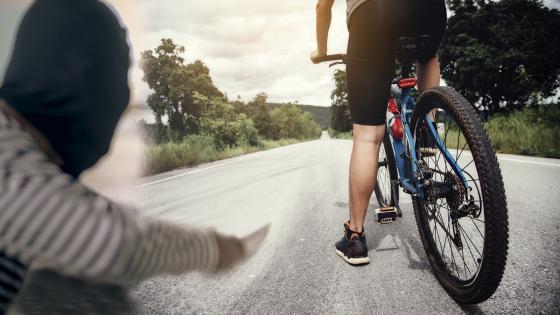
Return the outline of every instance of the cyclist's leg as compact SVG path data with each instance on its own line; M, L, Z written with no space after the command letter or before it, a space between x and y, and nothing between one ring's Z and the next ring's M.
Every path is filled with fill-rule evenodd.
M412 23L408 24L411 28L406 32L413 36L417 36L427 34L431 36L431 41L425 51L418 58L417 68L418 86L420 93L430 88L439 86L440 82L440 65L437 57L437 53L446 28L447 15L444 0L433 0L431 1L422 3L412 2L408 4L412 7L408 11L412 15L407 18Z
M404 32L408 35L417 36L427 34L431 36L432 41L422 55L418 57L417 69L418 87L420 94L426 90L440 85L440 65L436 54L446 29L447 15L444 0L433 0L421 3L415 2L409 2L410 8L406 11L411 14L407 18L410 28ZM435 118L435 111L430 114Z
M351 230L358 232L362 232L367 208L374 188L377 174L379 149L382 143L385 131L385 125L372 126L355 124L353 126L353 148L350 162L349 181L349 200L350 226Z
M376 183L379 150L382 143L385 130L386 110L395 63L390 32L390 27L383 22L387 15L379 0L373 0L365 3L356 9L350 20L347 66L347 85L350 113L353 124L353 147L350 164L349 188L349 199L350 229L357 232L362 232L366 213L370 198Z
M440 65L437 56L431 58L423 63L418 62L417 66L418 88L420 93L426 90L440 85Z
M420 62L417 63L417 67L418 89L420 93L432 88L436 87L440 85L440 65L437 56L436 56L422 63ZM429 114L434 121L436 118L436 110L432 110Z

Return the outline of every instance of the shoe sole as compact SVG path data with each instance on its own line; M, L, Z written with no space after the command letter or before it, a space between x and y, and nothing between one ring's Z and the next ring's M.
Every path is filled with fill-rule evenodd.
M370 260L369 261L369 257L351 258L347 257L345 254L338 250L336 250L337 255L344 259L346 262L352 265L361 265L368 264Z

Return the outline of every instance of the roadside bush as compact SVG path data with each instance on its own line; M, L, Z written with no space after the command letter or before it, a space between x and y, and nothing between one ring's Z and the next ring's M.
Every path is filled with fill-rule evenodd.
M305 112L297 106L293 104L285 104L274 109L270 112L272 128L272 139L291 138L303 140L304 139L312 139L320 136L321 129L317 123L313 120L312 116L309 112Z
M257 146L249 145L244 145L227 147L222 150L216 149L215 141L212 137L205 135L192 135L187 137L180 143L171 142L157 145L149 145L146 150L146 160L145 171L146 175L150 175L213 161L237 156L262 150L266 150L300 142L295 139L263 140Z
M353 139L353 136L352 131L340 132L332 128L329 128L328 131L330 137L336 139L347 139L345 140L351 139L349 140Z
M227 147L249 145L256 146L259 141L259 132L255 127L254 122L243 113L238 114L233 105L227 103L220 99L209 99L202 96L198 96L196 101L201 103L202 107L205 108L204 115L201 120L201 133L209 136L213 138L217 149L222 150Z
M495 116L486 123L486 126L494 147L498 152L505 153L556 158L560 158L560 115L560 105L543 105L537 110L528 108L521 111L516 111L507 115Z
M154 174L175 169L179 167L193 166L197 164L214 160L217 153L214 140L212 137L201 135L192 135L185 138L182 142L178 143L170 142L162 144L150 146L146 147L146 172L149 174Z

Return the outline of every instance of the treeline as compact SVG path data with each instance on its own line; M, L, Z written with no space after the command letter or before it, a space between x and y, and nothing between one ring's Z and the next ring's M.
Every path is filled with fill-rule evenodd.
M140 65L144 73L144 79L153 91L147 100L147 104L154 114L155 120L154 125L144 124L150 138L156 144L168 142L181 142L186 136L201 134L213 137L218 148L235 145L257 145L260 138L277 140L283 138L307 139L319 136L320 128L313 120L310 114L303 111L294 104L283 104L271 110L267 105L267 95L262 92L247 103L239 99L231 101L213 84L208 67L200 60L187 64L182 57L185 51L184 47L177 45L170 39L163 39L157 49L142 52Z
M147 104L155 118L155 123L140 122L147 141L151 145L147 154L148 173L154 173L213 160L242 153L276 146L270 141L276 141L280 144L293 143L292 139L300 141L319 137L321 129L309 112L305 112L295 104L283 104L272 109L267 104L267 95L263 93L257 94L250 102L245 102L240 99L231 100L214 85L208 67L200 60L187 64L182 56L185 52L185 48L176 44L170 39L163 39L157 49L141 52L140 66L144 73L143 78L153 92L147 99Z
M331 113L331 108L326 106L319 106L309 105L295 104L305 112L309 112L316 123L320 126L322 130L326 130L330 127ZM269 103L268 106L273 109L281 106L285 104L277 103Z
M500 1L478 0L446 0L448 8L453 13L448 20L447 30L439 51L439 58L441 65L442 77L448 85L454 88L464 95L486 121L496 116L512 113L530 107L538 113L538 107L545 103L557 101L560 85L560 16L560 10L546 8L541 0L504 0ZM335 133L351 131L344 71L339 70L334 74L335 88L332 93L332 110L331 127Z
M560 23L560 10L546 8L541 0L504 0L500 1L480 0L447 0L448 8L453 12L448 21L448 27L439 53L443 79L463 95L480 111L491 114L519 109L529 106L537 107L556 95L560 86Z

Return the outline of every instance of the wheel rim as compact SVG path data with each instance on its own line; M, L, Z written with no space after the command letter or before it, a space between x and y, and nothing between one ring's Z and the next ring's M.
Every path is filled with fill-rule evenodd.
M444 157L440 150L436 150L434 155L425 154L426 150L419 150L419 167L432 172L432 177L427 192L430 197L426 200L422 201L424 214L431 245L437 252L436 262L439 268L445 270L452 280L461 284L468 284L476 279L482 265L485 237L485 230L484 207L479 178L472 154L463 132L452 118L444 112L438 112L436 120L439 135L466 178L469 189L465 188L461 181L454 173L449 163ZM416 137L417 148L431 147L425 133L425 122L421 121L415 130L421 134ZM448 190L444 197L442 192Z

